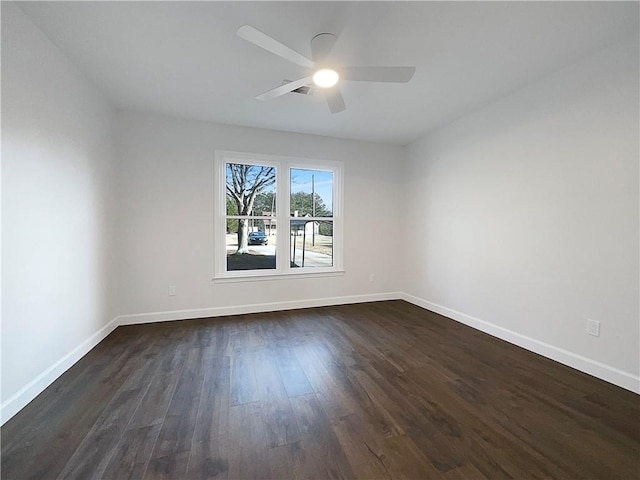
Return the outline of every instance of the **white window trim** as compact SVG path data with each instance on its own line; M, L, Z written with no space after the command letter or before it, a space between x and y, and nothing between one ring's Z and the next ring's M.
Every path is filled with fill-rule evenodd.
M343 263L343 172L344 166L343 162L303 158L217 150L215 154L214 167L214 248L213 282L223 283L308 277L336 276L344 274ZM226 232L226 166L228 162L245 164L272 166L276 167L276 225L286 225L286 230L279 229L276 250L276 270L250 270L226 271L226 242L220 232ZM314 219L325 220L329 218L333 221L333 267L290 267L291 237L289 233L290 217L289 213L290 189L290 172L292 168L333 171L333 190L332 209L333 217L323 218L314 216ZM254 215L251 217L261 217L261 215Z

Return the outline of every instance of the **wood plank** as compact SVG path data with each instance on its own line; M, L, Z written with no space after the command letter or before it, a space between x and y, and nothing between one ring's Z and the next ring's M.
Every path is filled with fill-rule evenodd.
M259 479L271 479L266 433L262 419L260 402L251 402L230 407L230 432L227 438L228 443L227 447L228 457L228 479L246 478Z
M127 429L123 434L119 442L110 457L110 460L103 473L101 478L108 479L129 479L133 480L142 478L144 474L162 425L157 423L151 425L135 428Z
M124 390L117 393L77 449L60 474L59 478L87 478L92 476L101 477L116 451L117 447L136 405L138 404L144 392L141 388Z
M360 410L358 404L351 396L343 395L339 385L323 364L315 355L311 346L308 344L295 349L296 355L320 402L324 410L330 419L336 419L356 412Z
M292 398L290 399L300 432L301 441L293 456L293 463L298 466L298 470L303 478L320 478L343 479L354 478L354 473L329 419L326 415L316 395L311 394Z
M285 389L289 397L314 393L314 390L297 358L290 348L277 349L276 358L276 363Z
M333 429L354 473L355 478L380 479L393 479L392 475L388 470L388 466L384 459L384 454L380 453L379 444L380 440L367 433L364 424L365 420L357 414L352 414L333 422Z
M191 446L196 424L197 413L204 380L204 353L202 348L190 348L187 353L184 365L178 382L149 462L143 478L149 478L158 479L163 478L172 479L184 477L187 469Z
M269 448L290 444L299 440L299 431L292 410L288 395L282 380L276 359L277 353L273 349L261 348L256 353L255 359L257 384L261 406L261 413L267 437L267 441Z
M188 463L187 478L227 478L229 465L228 460L228 444L227 437L229 433L230 384L231 370L229 357L218 357L219 352L225 350L218 345L207 350L205 354L205 375L190 455Z
M254 402L259 400L259 395L257 387L253 357L253 351L247 349L240 351L235 351L231 358L231 406Z

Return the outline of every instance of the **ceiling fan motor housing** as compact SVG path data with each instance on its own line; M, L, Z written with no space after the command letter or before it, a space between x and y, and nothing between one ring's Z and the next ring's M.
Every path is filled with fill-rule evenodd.
M322 64L326 60L334 45L337 39L336 35L329 33L320 33L312 38L311 43L312 58L314 62Z

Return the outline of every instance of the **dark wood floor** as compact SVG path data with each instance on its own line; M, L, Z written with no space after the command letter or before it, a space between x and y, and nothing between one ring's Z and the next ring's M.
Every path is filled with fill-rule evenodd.
M231 317L120 327L2 428L2 479L183 478L292 478L539 479L634 479L640 476L640 397L402 301L394 301Z

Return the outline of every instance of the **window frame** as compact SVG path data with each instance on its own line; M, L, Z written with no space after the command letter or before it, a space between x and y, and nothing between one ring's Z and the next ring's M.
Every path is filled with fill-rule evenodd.
M304 277L317 277L343 275L343 178L344 162L232 151L216 150L214 162L214 249L213 281L222 283ZM276 167L276 181L275 185L276 197L275 206L276 216L270 217L253 214L249 218L265 219L276 218L276 269L264 269L227 271L226 238L227 219L238 217L226 213L226 167L228 163ZM333 265L329 267L290 267L291 242L290 217L291 181L291 169L303 169L333 172L332 199L332 217L309 217L309 220L333 221L333 243L332 247Z

